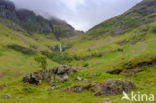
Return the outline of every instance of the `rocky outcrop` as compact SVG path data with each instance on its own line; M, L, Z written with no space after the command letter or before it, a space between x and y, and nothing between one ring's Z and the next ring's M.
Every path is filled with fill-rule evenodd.
M84 90L90 91L95 93L95 96L99 96L103 95L107 96L111 96L115 95L120 94L124 91L127 92L129 92L135 89L135 87L134 83L133 83L129 81L123 81L119 79L114 79L116 80L107 80L103 83L93 83L86 85L82 86L84 85L80 85L66 88L65 91L76 92L76 93L80 93Z
M70 76L77 72L77 70L69 66L66 66L63 65L59 66L55 68L47 70L42 70L28 74L23 78L23 80L25 83L34 84L38 85L42 83L43 80L49 80L49 84L51 85L52 84L56 81L60 82L64 82L68 80L69 80L69 76Z

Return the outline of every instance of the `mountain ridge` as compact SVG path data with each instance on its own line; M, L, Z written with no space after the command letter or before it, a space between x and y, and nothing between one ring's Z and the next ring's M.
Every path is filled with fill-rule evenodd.
M88 30L86 34L90 35L94 37L95 36L107 36L105 35L115 36L120 35L141 25L149 23L156 20L156 1L154 0L144 0L139 3L126 12L120 15L107 20L95 26L89 30Z
M47 19L41 16L34 13L33 11L25 9L18 9L17 11L16 7L13 2L12 2L8 0L1 0L0 3L0 14L1 18L7 18L7 19L12 21L18 24L19 25L29 33L29 34L34 33L47 34L51 33L55 34L56 38L63 37L69 37L76 36L82 33L83 32L76 31L72 26L68 24L64 21L57 18L56 19L52 17L50 18L52 19Z

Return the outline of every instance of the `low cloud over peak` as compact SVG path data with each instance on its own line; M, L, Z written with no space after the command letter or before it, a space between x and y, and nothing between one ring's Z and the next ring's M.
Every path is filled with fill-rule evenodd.
M59 18L66 21L70 24L76 29L78 30L82 30L86 31L95 25L103 21L112 17L120 14L124 12L129 9L137 3L141 1L142 0L10 0L14 2L18 9L19 8L25 8L31 10L32 10L38 14L47 17L51 16Z

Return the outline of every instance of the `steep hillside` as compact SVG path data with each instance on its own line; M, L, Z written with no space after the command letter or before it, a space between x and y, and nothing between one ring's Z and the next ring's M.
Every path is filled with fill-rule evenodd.
M66 23L66 22L59 19L53 18L49 19L45 19L45 18L39 15L37 15L32 11L24 9L21 9L17 10L15 6L11 1L5 0L1 0L0 3L0 14L1 18L6 18L18 24L28 32L29 34L34 33L35 33L45 34L54 33L58 40L59 37L69 37L76 36L80 34L82 33L77 31L72 27L72 26Z
M121 15L110 19L105 21L102 23L94 27L87 32L87 34L94 37L99 36L116 36L121 35L134 29L135 28L140 26L141 25L147 24L152 22L156 20L156 1L154 0L143 0L143 1L135 6L131 9L129 10L125 13Z
M50 52L50 48L48 47L52 47L58 44L60 42L56 41L56 40L54 36L49 34L45 36L40 34L33 34L33 36L27 35L26 36L27 32L21 31L23 29L19 28L21 27L11 22L6 19L0 19L0 21L5 22L5 25L4 24L0 22L0 68L0 83L7 82L21 78L26 73L32 72L33 71L37 69L39 69L37 65L34 61L34 57L35 57L38 55L40 55L40 51L49 50ZM53 67L51 66L57 65L57 63L49 60L49 67ZM8 28L8 26L14 27L17 29L17 27L19 31L12 29ZM6 24L7 26L5 26Z

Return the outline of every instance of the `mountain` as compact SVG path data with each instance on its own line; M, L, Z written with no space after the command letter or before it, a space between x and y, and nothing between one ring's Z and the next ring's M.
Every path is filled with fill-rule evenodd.
M60 38L57 40L55 36L61 31L59 28L49 33L43 33L38 29L26 29L24 26L24 20L29 23L27 19L34 20L33 23L37 23L42 28L41 24L47 24L44 22L37 22L35 18L29 10L31 16L29 17L29 14L26 9L26 16L23 16L23 10L17 15L17 11L13 12L6 10L4 14L7 12L8 14L0 18L0 103L102 103L106 102L113 103L128 103L137 102L146 103L152 101L152 96L156 94L156 42L156 21L155 0L144 0L123 14L105 21L89 30L86 34L71 38ZM121 100L123 89L130 92L126 94L131 96L130 90L134 89L135 86L137 88L133 91L137 101ZM41 57L45 59L45 56L47 59L47 65L48 70L41 70L40 64L35 61L37 56L38 61L44 61ZM66 25L66 23L52 18L51 23L58 26ZM71 76L67 74L72 74L71 68L76 68L77 73ZM8 10L13 10L14 6L7 6ZM31 79L28 83L24 83L23 80L27 81L30 77ZM56 78L62 79L60 83ZM40 85L34 85L30 83L36 83ZM143 99L138 98L138 96L142 97L144 94ZM50 78L43 80L43 79L50 76ZM64 66L66 65L71 65L72 67ZM64 81L65 79L69 79L69 81ZM19 14L22 19L18 18ZM46 64L46 61L41 63ZM53 35L54 31L55 35Z
M105 21L104 22L97 25L91 29L87 32L88 35L97 36L103 36L101 35L106 36L110 35L112 36L116 36L124 34L126 32L130 31L139 26L142 25L150 23L156 20L156 1L154 0L143 0L143 1L132 8L123 14L119 16L115 17Z
M32 11L24 9L21 9L17 10L15 6L11 1L5 0L0 0L0 17L3 18L8 19L18 24L19 25L26 31L30 34L33 33L47 34L54 33L57 38L62 37L70 37L79 35L81 32L76 31L72 26L68 24L64 21L56 18L47 19L39 15L37 15Z

